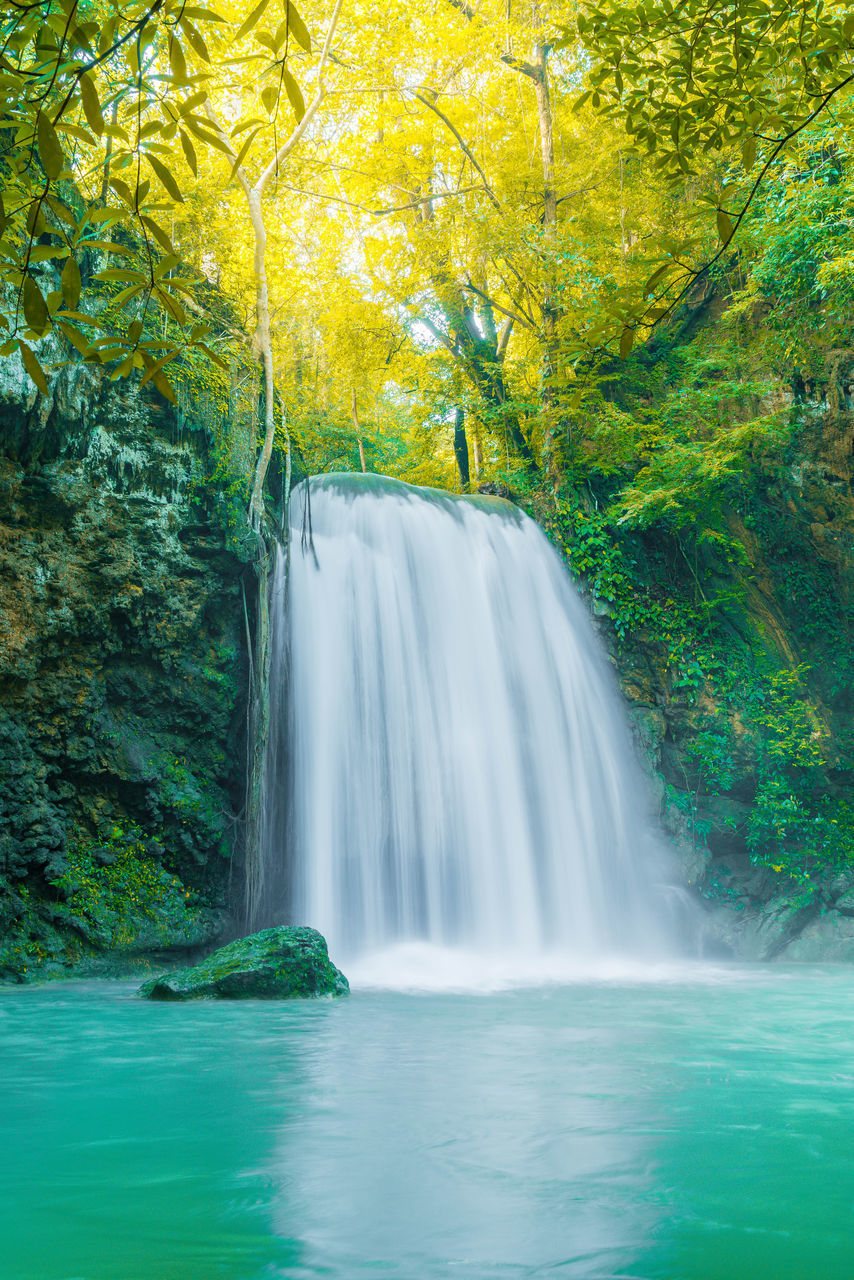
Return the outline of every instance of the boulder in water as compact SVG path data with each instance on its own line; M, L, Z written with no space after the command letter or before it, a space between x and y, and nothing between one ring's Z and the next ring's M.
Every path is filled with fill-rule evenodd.
M149 999L172 1001L221 998L226 999L244 998L283 999L346 995L350 992L347 978L330 962L326 941L318 931L308 927L281 926L266 929L233 942L219 949L195 966L166 973L145 983L138 993Z

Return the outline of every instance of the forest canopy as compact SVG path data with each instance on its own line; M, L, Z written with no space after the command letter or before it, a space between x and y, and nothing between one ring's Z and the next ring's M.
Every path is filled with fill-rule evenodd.
M850 232L851 60L854 20L840 2L795 9L778 3L525 5L449 0L372 8L347 0L297 9L289 0L212 7L169 0L118 5L114 0L46 0L5 6L0 61L3 303L0 353L22 364L43 395L65 363L85 361L112 377L151 382L169 401L187 392L229 404L241 387L261 396L257 435L243 459L250 521L260 525L266 469L284 430L316 468L369 465L419 481L452 485L494 475L565 477L594 467L613 474L646 460L645 477L623 497L622 519L643 524L672 512L683 474L713 490L777 429L753 400L738 415L740 434L723 437L707 411L680 442L661 415L627 414L601 393L617 359L656 345L712 289L730 298L732 315L770 314L770 358L808 377L817 353L849 319L854 250Z

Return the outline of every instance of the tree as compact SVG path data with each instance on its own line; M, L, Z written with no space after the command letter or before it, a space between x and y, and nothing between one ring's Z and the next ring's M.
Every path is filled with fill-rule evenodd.
M269 327L260 200L283 158L305 132L321 101L329 42L341 6L336 7L319 67L316 94L308 110L288 64L292 37L306 53L311 48L307 29L290 0L283 0L283 15L274 33L262 32L248 42L270 0L261 0L248 15L225 17L205 7L169 0L120 6L116 0L41 0L16 4L0 29L0 132L8 144L0 153L0 285L5 290L0 322L5 332L0 355L19 354L38 389L48 394L47 374L36 348L53 333L54 369L66 343L85 361L105 367L111 377L125 377L138 368L171 401L176 396L164 368L192 347L222 365L208 341L211 325L194 317L202 275L187 266L162 223L185 200L176 173L182 165L198 175L199 149L223 151L246 185L244 159L258 133L275 132L281 97L287 97L299 123L248 193L255 238L258 310L256 331L267 384L266 432L250 501L250 519L258 526L261 489L272 443L272 372L269 359ZM230 137L209 123L209 94L236 63L253 71L267 117L238 122ZM158 308L175 330L151 328L152 312ZM249 128L248 138L233 146L231 141Z
M692 261L692 241L674 244L649 278L620 339L621 354L628 354L637 328L647 331L659 324L728 251L763 183L786 147L835 103L849 101L853 83L854 17L843 0L823 0L815 5L791 6L779 0L736 0L724 5L708 5L705 0L685 0L676 7L606 0L582 3L576 30L593 61L587 87L575 107L590 101L594 109L623 126L629 144L671 186L694 182L693 202L714 211L720 246L701 264ZM564 41L573 43L577 33L565 26Z

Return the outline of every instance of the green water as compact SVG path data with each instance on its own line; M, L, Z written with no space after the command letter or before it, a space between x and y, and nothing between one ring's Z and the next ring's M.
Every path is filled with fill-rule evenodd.
M304 1280L584 1277L684 1280L850 1280L854 1273L854 970L805 967L476 995L355 993L349 1002L163 1005L140 1003L126 984L80 984L0 991L0 1277L4 1280Z

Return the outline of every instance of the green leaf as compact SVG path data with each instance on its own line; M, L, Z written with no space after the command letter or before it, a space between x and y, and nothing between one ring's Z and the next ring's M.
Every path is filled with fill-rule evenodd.
M128 301L146 291L147 285L147 280L146 283L133 284L122 290L112 299L112 306L121 308Z
M187 69L182 47L176 36L172 35L169 41L169 57L173 80L177 84L184 84L187 80Z
M198 167L197 156L191 140L185 130L179 128L179 137L181 145L186 161L194 176L198 177Z
M174 389L165 374L162 370L159 370L152 375L152 381L159 392L171 403L176 403L177 398Z
M35 199L28 207L26 218L26 225L28 233L33 238L47 230L44 215L41 209L41 202Z
M58 178L64 166L64 156L60 142L54 126L45 111L39 111L36 124L39 154L45 171L49 179L54 180Z
M277 87L271 85L266 87L261 94L261 102L268 114L272 114L279 96Z
M295 115L297 122L301 122L305 114L305 106L304 99L296 80L285 65L282 69L283 78L287 94Z
M660 266L653 274L647 282L643 292L643 297L646 298L650 296L655 287L664 276L670 267L670 263L665 263Z
M207 91L201 90L193 94L184 102L180 105L180 114L184 116L206 101L208 97Z
M755 136L751 134L744 141L742 147L742 159L745 170L749 172L753 168L756 157L756 141Z
M81 242L83 247L89 249L96 249L108 253L126 256L132 256L134 251L132 248L110 241L99 239L87 239Z
M184 309L179 301L171 296L164 287L158 286L153 290L163 308L167 313L179 326L183 327L187 324L186 315Z
M626 327L621 334L619 345L619 354L622 359L626 359L630 353L633 347L635 332L633 327Z
M47 379L40 363L32 349L25 341L19 339L18 344L25 370L41 393L45 395L49 394Z
M311 53L311 40L310 35L306 26L293 4L288 0L287 5L287 15L290 31L301 46L307 53Z
M108 282L120 281L124 282L129 281L136 283L141 282L147 279L146 274L140 271L116 268L110 268L93 274L93 279Z
M217 135L200 126L196 120L189 117L185 117L185 122L188 129L196 138L213 146L221 151L231 160L233 155L232 149Z
M82 333L66 321L60 318L57 322L59 328L66 338L76 349L82 355L88 355L90 348L90 342Z
M734 234L734 227L729 215L724 211L718 208L716 217L718 234L723 244L727 244Z
M146 158L157 176L172 198L178 202L183 202L183 197L177 184L169 169L158 159L152 153L146 152Z
M146 215L142 215L142 221L157 240L163 249L169 254L178 257L177 252L169 235L150 217Z
M199 342L198 346L211 361L224 371L228 371L230 365L206 344Z
M129 208L135 209L135 199L133 194L127 184L120 179L111 176L109 181L111 186L127 204Z
M267 7L268 0L260 0L260 2L250 13L237 32L234 38L235 43L239 42L255 25Z
M189 44L203 61L210 64L211 59L203 38L197 29L189 19L185 9L182 16L182 27L186 38Z
M73 310L77 308L80 298L82 286L79 265L73 257L69 257L64 266L61 277L62 291L67 306Z
M71 227L76 227L76 218L70 209L61 201L51 194L46 197L48 205L57 217Z
M253 132L248 135L244 141L233 163L229 179L230 182L234 177L243 161L260 129L256 128Z
M88 74L82 74L79 80L79 85L83 110L88 124L93 131L99 136L103 135L105 124L98 95L94 82Z
M28 325L37 332L42 332L49 326L50 320L48 309L41 291L32 276L28 275L24 278L23 291L23 305L24 315Z
M52 246L36 246L31 249L30 254L30 263L38 263L65 257L69 252L66 246Z

